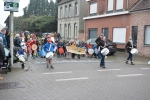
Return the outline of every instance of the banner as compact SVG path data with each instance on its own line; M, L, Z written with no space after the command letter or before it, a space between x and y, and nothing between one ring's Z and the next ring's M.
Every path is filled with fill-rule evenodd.
M85 52L85 48L74 47L70 46L66 46L67 52L78 54L87 54Z

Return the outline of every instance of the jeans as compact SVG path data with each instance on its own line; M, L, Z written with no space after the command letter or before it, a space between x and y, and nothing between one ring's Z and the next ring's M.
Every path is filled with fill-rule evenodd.
M101 64L101 66L105 66L105 56L101 53L100 52L101 58L100 66Z
M97 54L99 59L100 57L101 59L101 53L100 52Z
M129 55L127 59L128 61L129 59L132 63L132 55L129 51Z

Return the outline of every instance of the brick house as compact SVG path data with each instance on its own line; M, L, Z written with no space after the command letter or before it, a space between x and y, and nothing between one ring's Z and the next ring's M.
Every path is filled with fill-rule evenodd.
M87 6L88 8L87 4L89 4L84 0L62 0L58 5L58 28L57 33L58 31L61 35L63 39L68 39L68 40L72 39L76 40L80 39L78 40L84 40L84 22L83 17L87 16Z
M136 7L134 7L130 10L131 14L131 23L130 27L132 30L131 29L132 34L132 38L133 38L135 45L137 42L137 48L139 52L140 55L149 56L150 56L150 0L141 0L134 6Z
M83 18L86 22L85 23L85 29L86 37L85 35L86 40L90 38L97 38L100 34L104 34L106 37L107 38L111 40L117 44L117 48L119 48L124 49L125 47L126 42L128 41L129 37L131 37L130 16L131 16L130 13L129 9L136 5L138 1L139 3L139 0L86 0L88 3L88 16Z

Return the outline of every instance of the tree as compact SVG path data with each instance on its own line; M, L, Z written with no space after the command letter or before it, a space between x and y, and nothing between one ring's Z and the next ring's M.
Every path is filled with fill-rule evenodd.
M50 5L49 3L50 11L51 16L55 16L56 12L55 5L53 1L54 0L50 0Z

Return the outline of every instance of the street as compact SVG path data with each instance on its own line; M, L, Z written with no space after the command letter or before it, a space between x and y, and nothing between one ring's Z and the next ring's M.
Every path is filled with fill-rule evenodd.
M13 70L7 74L2 74L4 79L0 81L0 88L0 100L150 100L150 95L149 97L150 89L150 67L146 62L150 59L143 57L139 57L135 55L135 65L133 66L129 64L125 64L125 61L127 54L122 53L118 53L113 56L108 56L106 60L106 69L99 67L99 59L92 58L81 58L80 60L76 58L74 60L61 57L61 58L54 57L54 64L53 62L54 69L46 68L46 63L44 58L39 57L35 59L30 59L26 64L26 66L30 65L29 71L24 71L19 64L20 63L14 64ZM4 86L2 89L2 85Z

